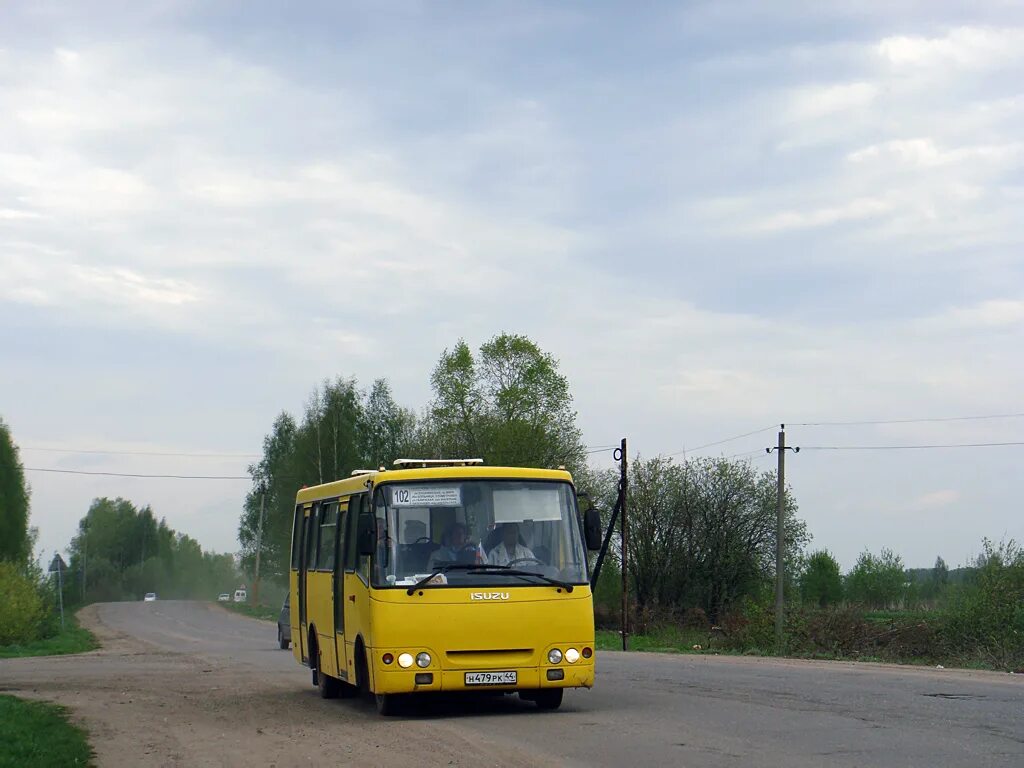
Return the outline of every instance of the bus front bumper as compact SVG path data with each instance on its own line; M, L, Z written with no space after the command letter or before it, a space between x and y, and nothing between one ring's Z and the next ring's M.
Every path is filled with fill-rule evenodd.
M391 667L378 667L375 671L374 689L376 693L403 693L437 691L493 691L510 692L548 688L559 688L592 687L594 682L594 667L592 663L579 663L572 665L533 667L511 667L500 670L489 669L471 670L411 669L407 670ZM479 673L500 673L514 672L516 676L515 683L493 684L474 684L470 681L478 678Z

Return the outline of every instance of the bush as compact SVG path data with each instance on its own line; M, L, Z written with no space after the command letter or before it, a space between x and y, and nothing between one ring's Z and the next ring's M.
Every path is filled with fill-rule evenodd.
M842 580L839 564L826 549L810 555L799 578L800 592L804 602L815 605L822 608L839 603L843 596Z
M901 558L890 550L883 547L878 557L866 551L860 555L856 564L846 578L845 590L848 601L875 608L887 608L902 605L905 597L905 572Z
M0 646L29 642L38 638L47 614L44 604L35 584L22 573L14 564L0 561Z
M1024 551L1013 540L996 546L985 539L983 553L979 558L977 571L973 580L954 594L944 615L944 633L950 652L1003 669L1014 670L1024 668Z

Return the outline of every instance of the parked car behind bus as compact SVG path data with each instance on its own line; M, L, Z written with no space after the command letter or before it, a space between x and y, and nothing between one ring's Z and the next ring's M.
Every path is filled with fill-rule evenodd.
M278 641L280 649L289 649L291 641L290 614L290 593L286 593L285 599L280 612L277 624L278 626Z

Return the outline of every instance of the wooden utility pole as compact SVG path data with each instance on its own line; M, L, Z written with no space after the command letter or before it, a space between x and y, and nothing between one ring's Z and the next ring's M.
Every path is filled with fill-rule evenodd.
M620 448L620 501L621 523L621 554L622 576L622 607L621 630L623 651L628 650L629 621L628 578L628 519L627 510L628 474L627 440L623 437Z
M777 457L778 459L777 486L776 557L775 631L776 637L776 643L779 653L783 651L784 637L784 518L785 494L785 456L786 450L784 425L779 425L783 428L778 433Z
M784 614L785 610L784 599L784 568L785 534L784 530L785 516L785 455L787 450L800 451L799 447L790 447L786 445L785 424L780 424L780 430L778 434L778 442L775 448L767 448L766 452L777 451L778 456L777 487L776 553L775 633L777 653L782 654L784 650Z

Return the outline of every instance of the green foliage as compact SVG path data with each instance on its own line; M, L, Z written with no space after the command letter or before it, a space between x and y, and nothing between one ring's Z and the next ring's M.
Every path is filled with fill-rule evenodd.
M491 465L555 467L561 465L574 469L584 463L585 453L567 378L559 372L557 360L525 336L501 333L482 345L477 359L462 339L452 350L443 352L430 378L434 394L428 421L421 431L422 440L431 454L449 456L481 456Z
M84 731L68 722L66 710L62 707L47 703L21 700L11 696L0 695L0 768L22 768L26 766L41 768L61 768L92 765L93 754Z
M156 592L161 598L208 599L237 585L239 578L232 555L204 552L195 540L168 527L164 519L158 522L149 506L138 509L126 499L97 498L93 501L86 515L80 520L77 534L71 542L69 568L65 576L65 604L132 599L140 599L146 592Z
M525 337L502 334L481 347L479 364L464 341L442 354L431 379L435 397L428 414L421 422L395 402L386 379L375 380L368 393L360 391L353 379L337 378L314 388L300 422L288 413L280 413L264 441L262 459L248 468L254 482L245 500L239 526L243 570L250 574L254 570L262 502L261 577L283 583L288 573L295 493L299 488L347 477L353 469L389 466L399 457L454 457L481 456L491 464L582 467L584 454L566 379L557 372L557 362Z
M71 614L67 614L65 622L66 626L64 630L60 630L59 617L53 615L50 622L53 626L52 631L43 631L43 637L21 644L0 646L0 658L61 655L81 653L96 649L100 646L92 633L78 625L77 619Z
M839 564L826 549L812 553L807 559L799 579L800 594L804 602L812 604L822 608L839 603L843 596L843 587Z
M897 606L904 602L906 595L906 577L902 559L887 548L883 548L878 556L866 551L859 556L857 562L846 578L844 585L847 599L851 602L874 608L882 609Z
M28 520L29 514L29 493L17 447L14 443L7 425L0 418L0 560L20 564L27 562L31 554Z
M757 596L769 588L775 572L776 483L774 473L757 473L749 463L714 459L693 459L678 465L670 459L660 457L648 460L638 458L630 463L629 502L631 553L629 564L631 591L639 607L656 606L671 610L699 608L714 620L744 597ZM807 539L805 524L796 517L796 503L787 492L785 522L787 571L791 569ZM603 508L612 509L616 499L617 474L611 473L588 480L591 490ZM618 547L609 556L619 562Z
M1002 669L1024 669L1024 551L1013 540L996 545L985 539L983 554L978 558L976 578L956 593L945 613L944 635L951 650L962 655L979 659Z
M0 562L0 646L25 643L37 639L40 635L46 612L43 602L36 584L24 575L22 569L9 562Z

